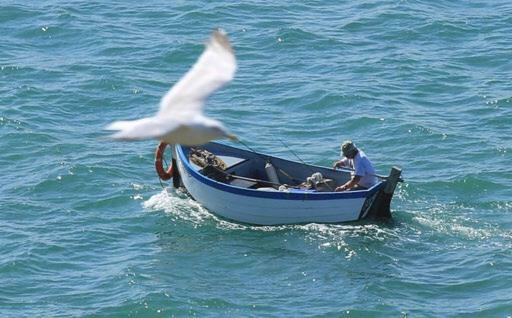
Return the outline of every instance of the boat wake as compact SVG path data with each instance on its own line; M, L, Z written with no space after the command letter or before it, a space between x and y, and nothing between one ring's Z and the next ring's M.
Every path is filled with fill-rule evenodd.
M190 197L183 191L179 189L165 188L161 192L151 196L148 200L143 203L144 208L153 211L160 211L162 210L166 213L172 216L174 220L182 220L190 222L196 225L205 223L206 220L218 219Z
M291 230L305 232L311 240L328 241L323 247L333 247L330 245L336 245L332 238L343 239L341 238L348 236L368 235L370 233L378 240L382 239L388 231L374 224L320 224L314 223L299 225L256 226L236 223L217 217L190 197L186 192L180 189L166 188L159 193L152 196L143 203L144 208L151 211L163 211L175 219L190 222L196 225L201 225L213 222L217 228L225 230L246 230L266 232L288 231Z
M348 260L358 257L361 252L364 256L371 245L380 245L386 242L400 240L402 230L400 226L378 224L362 222L338 224L323 224L313 223L298 225L259 226L236 223L217 217L194 200L183 190L171 188L166 188L151 197L143 203L144 208L150 211L164 211L175 222L186 223L193 227L212 227L221 231L238 232L244 237L247 235L251 237L255 235L263 239L268 236L264 232L282 237L283 241L288 243L302 241L308 246L314 247L320 250L340 253Z
M180 189L166 188L159 193L152 196L143 204L144 208L153 211L163 211L172 217L174 222L178 220L188 222L195 226L212 225L212 220L215 227L220 229L231 230L244 230L250 228L250 226L234 223L219 218L210 212L196 201L191 198L186 192Z
M419 212L414 214L413 220L419 228L420 231L439 235L446 238L455 238L464 242L471 241L478 241L486 245L490 244L495 245L510 244L512 237L512 232L499 224L481 220L475 220L474 215L479 213L476 209L455 204L438 204L431 207L428 214Z
M391 227L373 223L356 223L352 224L311 224L295 226L296 230L306 231L306 240L312 244L317 245L320 250L336 250L345 254L345 258L348 260L356 256L361 252L367 249L367 245L379 245L389 241L399 239L400 235L398 227L391 226Z

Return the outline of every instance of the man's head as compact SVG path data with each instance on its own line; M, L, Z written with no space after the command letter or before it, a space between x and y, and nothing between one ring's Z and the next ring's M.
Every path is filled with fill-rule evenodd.
M349 140L342 143L344 144L341 145L341 149L344 156L350 159L354 158L358 151L357 147L356 147L352 141Z

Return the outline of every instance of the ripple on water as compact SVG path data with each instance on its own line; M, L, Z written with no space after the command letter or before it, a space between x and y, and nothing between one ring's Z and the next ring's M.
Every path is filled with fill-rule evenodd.
M375 316L510 316L511 221L510 127L510 3L506 1L459 3L448 1L421 3L412 1L304 4L211 2L109 3L76 1L68 4L49 2L5 3L0 11L3 36L0 45L0 127L1 133L0 234L0 316L253 316ZM318 224L263 227L236 224L213 215L180 190L162 189L153 168L155 142L111 143L101 129L113 119L135 118L155 113L161 95L186 72L201 52L210 29L217 26L225 27L233 42L239 63L236 79L208 101L207 114L219 119L253 149L295 160L290 148L305 161L328 166L339 156L339 142L352 138L369 156L382 175L393 165L402 166L405 183L399 185L392 203L393 221L384 223Z

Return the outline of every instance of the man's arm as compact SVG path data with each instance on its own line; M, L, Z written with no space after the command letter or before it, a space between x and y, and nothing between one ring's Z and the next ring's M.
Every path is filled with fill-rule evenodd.
M347 161L346 158L344 158L340 160L335 162L333 165L333 169L339 168L343 167L347 165Z

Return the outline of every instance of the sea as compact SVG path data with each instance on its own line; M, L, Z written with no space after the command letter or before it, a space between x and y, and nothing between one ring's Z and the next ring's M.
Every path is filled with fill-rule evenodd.
M512 1L504 0L225 1L83 1L22 1L0 0L0 317L512 317ZM387 175L394 165L404 171L391 205L392 219L388 221L270 226L250 226L217 217L171 183L159 180L154 168L154 154L158 141L114 142L103 128L114 120L142 118L157 113L161 96L195 63L213 29L222 28L228 34L239 64L234 80L210 97L205 108L206 115L219 120L246 145L262 153L328 167L339 158L341 142L351 140L366 153L380 174Z

